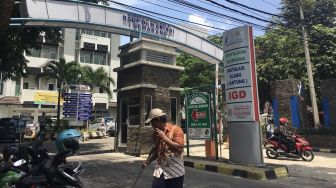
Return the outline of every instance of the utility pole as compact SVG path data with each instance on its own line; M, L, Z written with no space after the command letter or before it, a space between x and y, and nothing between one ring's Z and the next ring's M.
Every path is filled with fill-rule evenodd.
M313 77L312 71L312 67L309 50L308 43L307 38L308 40L308 37L305 29L304 22L303 5L303 1L301 0L299 0L299 7L301 22L302 32L304 44L305 57L306 61L307 71L309 86L311 98L312 107L314 123L315 128L319 127L320 125L317 103Z

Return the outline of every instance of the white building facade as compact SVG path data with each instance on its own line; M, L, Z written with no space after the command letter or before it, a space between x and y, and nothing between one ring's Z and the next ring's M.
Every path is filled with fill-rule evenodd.
M57 92L58 84L56 80L39 77L41 73L41 68L48 60L57 60L61 57L65 57L66 62L76 61L83 65L88 65L95 69L99 67L103 67L110 77L117 83L117 74L112 70L120 66L120 61L117 55L119 52L118 48L120 44L120 36L105 32L96 31L81 29L74 29L66 28L62 30L62 41L57 44L41 39L42 48L40 50L32 49L29 57L26 53L26 59L29 61L27 70L28 76L15 81L11 80L1 82L0 95L0 118L7 117L24 117L37 122L43 111L52 118L56 118L57 114ZM94 88L94 93L92 99L94 107L92 111L92 117L97 118L108 116L116 117L116 106L117 96L114 92L110 98L101 88ZM110 88L112 92L117 87L111 84ZM61 109L61 118L62 114L63 109ZM64 105L61 102L61 107Z

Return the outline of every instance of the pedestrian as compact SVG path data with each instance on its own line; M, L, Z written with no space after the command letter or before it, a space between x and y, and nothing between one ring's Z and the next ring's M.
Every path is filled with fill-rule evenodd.
M40 132L45 130L46 124L46 113L44 112L43 111L42 115L39 120L40 128Z
M148 157L143 163L142 165L144 168L153 161L156 160L156 163L154 171L153 176L152 188L182 188L184 179L185 172L182 153L184 146L184 134L182 129L178 126L167 122L166 114L160 109L156 108L151 110L148 118L145 123L150 123L154 130L153 137L154 148L153 148Z

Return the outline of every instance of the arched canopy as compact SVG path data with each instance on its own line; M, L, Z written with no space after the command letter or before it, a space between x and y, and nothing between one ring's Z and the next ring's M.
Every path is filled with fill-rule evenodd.
M25 26L47 26L54 27L77 28L97 30L104 31L127 36L138 37L145 35L157 38L164 42L174 45L180 50L213 64L215 64L221 61L223 56L222 48L204 38L198 36L187 30L171 24L136 13L101 5L79 1L69 0L26 0L21 2L21 12L22 18L12 18L12 24L19 23L23 24Z

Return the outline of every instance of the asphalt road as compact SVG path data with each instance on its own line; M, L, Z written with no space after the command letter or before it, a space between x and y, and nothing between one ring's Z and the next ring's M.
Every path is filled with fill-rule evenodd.
M78 161L85 161L86 171L82 174L81 178L87 187L107 188L114 187L118 187L122 188L131 187L140 169L141 161L143 161L139 158L129 156L118 153L108 153L104 154L81 156L75 156L70 158L69 160ZM276 188L285 187L331 187L336 187L336 179L327 179L315 178L303 175L297 175L281 179L263 181L246 179L232 176L228 176L210 172L198 170L186 167L186 171L184 187L197 188L202 188L245 187L272 187ZM136 187L140 188L151 187L153 164L142 173L142 174ZM314 171L312 168L310 171Z
M282 179L263 181L252 180L230 176L223 175L211 172L202 171L191 168L186 168L185 187L199 188L234 187L322 187L336 187L336 153L327 153L315 152L315 159L311 162L305 162L301 160L279 159L275 160L264 157L266 163L279 164L287 165L290 173L290 177ZM82 143L81 142L82 154L88 154L70 157L68 161L83 161L86 168L81 178L87 187L104 188L119 187L123 188L130 187L133 183L139 170L142 159L118 153L111 153L113 138L109 138L92 140ZM138 188L151 187L153 166L149 166L143 173L137 185ZM45 147L52 152L56 152L53 142L46 142ZM204 146L200 148L203 150L197 151L198 147L194 147L192 154L204 154ZM0 142L0 149L9 144L8 142ZM223 157L228 157L227 151L223 150Z

